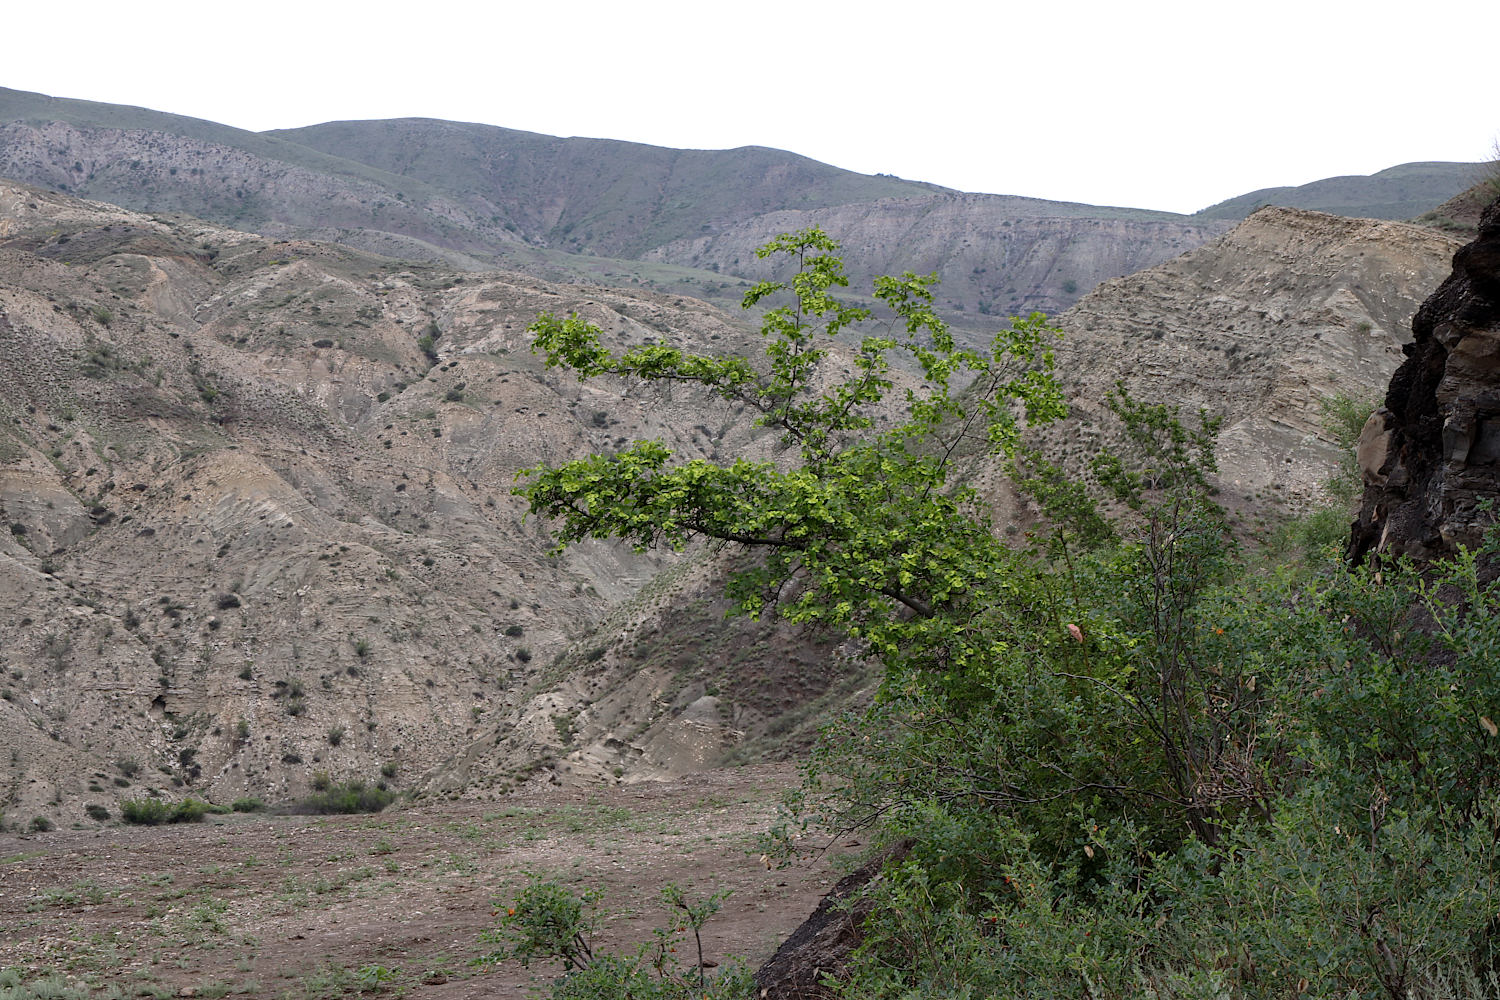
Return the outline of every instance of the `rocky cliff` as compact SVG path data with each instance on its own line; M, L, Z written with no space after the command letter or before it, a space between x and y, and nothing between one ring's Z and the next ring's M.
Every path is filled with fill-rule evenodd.
M1476 239L1454 254L1451 274L1416 313L1405 360L1390 382L1383 408L1370 418L1360 441L1360 463L1367 487L1351 539L1350 554L1356 562L1372 551L1426 558L1476 544L1497 516L1490 506L1500 494L1500 202L1493 202L1482 215Z

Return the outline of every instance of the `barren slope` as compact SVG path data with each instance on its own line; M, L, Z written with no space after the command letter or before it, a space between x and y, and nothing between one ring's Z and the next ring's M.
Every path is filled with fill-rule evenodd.
M1201 407L1225 419L1218 443L1221 477L1228 499L1239 503L1263 501L1299 509L1318 496L1340 459L1323 419L1325 403L1339 396L1374 405L1400 361L1416 307L1446 275L1457 241L1444 233L1408 224L1346 218L1301 210L1266 208L1220 239L1141 273L1106 282L1058 319L1065 335L1058 357L1074 400L1075 419L1051 436L1055 446L1080 458L1095 448L1104 395L1120 380L1139 398L1179 405L1189 416Z
M597 544L552 558L544 525L526 521L510 490L519 469L656 436L686 455L766 454L739 413L686 389L646 393L552 374L527 349L526 326L539 310L577 311L601 324L618 343L668 338L686 347L745 350L744 330L703 304L642 293L558 287L512 274L461 275L308 242L276 242L200 223L174 224L9 183L0 185L0 566L0 656L5 657L0 722L15 752L0 760L0 791L16 811L75 822L86 802L106 803L146 786L279 799L302 793L314 772L375 779L384 764L404 787L484 734L530 695L532 676L666 563ZM436 336L433 361L421 350L424 336Z

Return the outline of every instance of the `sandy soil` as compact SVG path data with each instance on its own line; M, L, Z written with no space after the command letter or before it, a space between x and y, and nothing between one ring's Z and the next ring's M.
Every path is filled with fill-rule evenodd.
M493 949L479 937L533 873L604 891L607 914L596 950L631 950L663 922L659 887L674 881L698 897L723 888L733 893L705 930L705 952L715 961L737 954L758 965L805 916L838 877L831 855L794 869L769 870L761 860L755 838L773 822L779 792L797 779L787 765L767 765L714 772L675 781L593 790L525 789L498 803L396 807L382 814L350 817L219 815L202 824L155 828L115 826L23 836L0 834L0 968L31 982L49 976L97 989L117 987L127 996L268 996L314 998L360 995L375 978L387 978L378 991L421 998L518 997L557 974L556 966L470 965L470 960Z

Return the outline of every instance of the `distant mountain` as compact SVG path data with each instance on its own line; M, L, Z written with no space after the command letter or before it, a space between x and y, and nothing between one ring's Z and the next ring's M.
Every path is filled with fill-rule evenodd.
M562 138L491 126L426 119L337 122L265 134L403 177L416 179L458 201L487 205L530 237L562 249L630 259L664 243L693 236L745 218L787 208L815 208L891 198L929 197L946 189L892 178L857 174L790 153L756 146L727 150L680 150L606 139Z
M1343 216L1395 220L1411 219L1430 211L1474 184L1484 165L1477 163L1445 162L1412 162L1391 167L1368 176L1355 175L1327 178L1299 186L1266 188L1226 200L1195 213L1194 218L1220 220L1241 220L1265 205L1315 210Z
M668 149L612 140L558 138L490 126L419 119L334 123L261 134L153 111L0 89L0 176L149 212L181 212L268 236L317 238L397 257L437 259L474 270L500 265L553 280L643 286L734 306L755 272L753 250L769 231L817 222L851 243L879 242L882 257L942 275L944 314L962 329L986 330L1011 312L1060 311L1100 280L1163 261L1224 231L1228 224L1159 212L960 192L898 178L857 174L786 152L756 147L714 151Z

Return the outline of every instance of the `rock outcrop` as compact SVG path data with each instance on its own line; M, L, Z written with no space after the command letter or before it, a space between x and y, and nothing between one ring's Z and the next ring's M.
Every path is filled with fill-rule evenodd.
M1477 543L1496 515L1487 507L1500 493L1500 201L1484 211L1476 239L1455 253L1452 273L1418 310L1412 325L1415 340L1404 348L1407 358L1393 376L1384 406L1367 424L1360 443L1361 470L1367 484L1362 506L1352 532L1349 555L1356 562L1373 552L1429 558Z
M756 985L763 1000L832 1000L837 994L824 983L829 978L837 979L848 967L851 955L863 940L863 924L873 910L873 902L865 891L880 875L888 863L898 863L910 853L912 842L903 841L844 877L819 903L813 912L755 974Z

